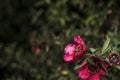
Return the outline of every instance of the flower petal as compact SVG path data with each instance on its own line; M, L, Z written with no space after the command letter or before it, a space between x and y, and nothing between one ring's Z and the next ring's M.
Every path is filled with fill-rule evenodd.
M84 44L84 43L80 36L79 35L75 35L74 37L74 41L79 44Z
M73 60L73 56L71 55L69 55L65 54L64 56L64 60L67 62L72 61Z
M106 73L106 70L102 69L100 69L99 73L103 75L107 74Z
M105 67L111 66L111 64L105 61L101 62L105 65Z
M81 70L80 68L80 71L78 73L79 77L83 79L87 79L90 75L90 74L85 66L84 69Z
M74 54L74 53L76 49L76 45L74 44L69 44L65 47L64 52L66 54L70 54L68 55Z
M96 61L100 63L102 62L100 58L97 56L91 56L91 58L92 58Z
M80 67L81 70L85 68L88 64L88 62L86 60Z
M75 35L74 37L74 41L80 45L81 45L81 46L84 52L86 50L86 46L84 42L79 35Z
M83 55L83 51L80 51L76 54L80 57Z
M96 74L92 74L90 77L90 80L100 80L100 74L98 73L94 73Z

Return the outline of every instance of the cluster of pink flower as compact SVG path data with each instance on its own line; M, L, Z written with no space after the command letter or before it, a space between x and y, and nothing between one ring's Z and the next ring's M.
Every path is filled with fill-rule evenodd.
M120 64L120 56L115 52L111 52L108 56L109 62L106 61L100 58L100 56L93 55L89 55L89 56L92 60L94 63L95 64L91 64L89 60L87 59L83 62L79 69L78 74L78 75L81 79L85 79L89 78L91 80L100 80L100 74L105 75L106 73L107 67L113 64ZM63 57L66 62L69 62L73 60L78 60L80 61L82 57L83 57L87 54L85 54L86 49L87 51L86 46L84 42L79 35L75 35L74 38L75 44L71 43L70 43L65 47L64 52L64 57Z

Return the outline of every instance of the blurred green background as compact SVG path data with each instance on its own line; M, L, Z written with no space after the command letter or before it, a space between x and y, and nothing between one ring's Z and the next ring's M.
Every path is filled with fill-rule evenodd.
M113 33L109 34L114 38L111 39L117 39L119 43L119 39L120 41L119 33L120 27L119 29L120 23L120 0L0 0L0 80L81 80L78 76L77 71L74 70L74 65L75 65L74 61L69 63L67 63L63 60L64 50L66 44L73 42L73 36L76 34L80 35L83 39L88 47L101 47L103 44L104 39L105 41L105 37L110 31L113 32L115 27L118 27L118 31L116 35L112 35ZM119 80L120 76L120 70L113 67L108 69L108 72L107 76L102 76L101 80Z

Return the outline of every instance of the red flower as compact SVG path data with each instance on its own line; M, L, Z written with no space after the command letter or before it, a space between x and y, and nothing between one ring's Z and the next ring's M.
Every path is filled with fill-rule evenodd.
M94 63L94 65L89 63L88 61L84 62L81 66L79 72L79 77L83 79L87 79L89 76L90 80L100 80L100 74L105 75L106 73L106 68L109 64L106 62L99 59L98 57L92 56L91 58L93 59Z
M75 35L74 38L74 42L75 40L76 44L72 44L72 43L69 44L65 47L64 52L65 53L64 56L64 60L67 62L71 61L77 58L80 58L85 50L86 50L86 46L83 41L79 35Z

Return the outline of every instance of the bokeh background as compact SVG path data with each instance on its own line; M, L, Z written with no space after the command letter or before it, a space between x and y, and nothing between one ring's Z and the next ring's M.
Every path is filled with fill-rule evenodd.
M77 71L74 70L74 68L75 62L66 63L63 59L64 49L66 45L67 44L73 42L73 36L76 34L80 35L83 39L88 47L93 47L97 48L102 46L105 39L105 36L108 34L113 37L115 41L119 42L120 38L119 36L120 24L120 0L0 0L0 80L81 80L78 76ZM101 76L101 80L119 80L120 76L120 70L114 67L108 69L108 74L105 76ZM116 27L118 28L116 33L114 36L114 31Z

